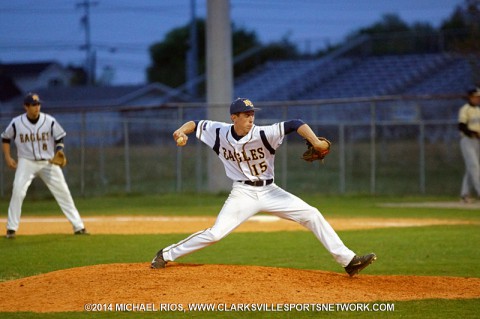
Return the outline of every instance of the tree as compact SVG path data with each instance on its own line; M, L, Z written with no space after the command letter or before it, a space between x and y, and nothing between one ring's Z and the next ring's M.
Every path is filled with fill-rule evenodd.
M391 33L395 33L408 32L410 29L407 23L404 22L398 15L394 14L386 14L382 16L380 21L375 23L368 27L360 29L358 32L360 34L372 34Z
M164 41L152 45L149 50L152 64L147 70L147 77L149 82L160 82L173 87L177 87L185 82L185 75L186 53L188 49L189 27L183 27L174 29L167 34ZM199 43L200 53L199 61L205 61L203 53L205 46L200 39L204 39L200 35L205 33L205 24L201 21L197 21L197 28ZM200 63L199 68L200 72L204 70L204 64Z
M168 33L163 41L153 44L149 49L152 63L147 70L147 77L149 82L160 82L173 87L177 87L185 83L186 79L185 71L186 61L186 54L189 48L188 43L190 27L188 23L187 25L174 29ZM290 58L298 56L297 50L294 44L293 44L285 38L278 42L265 45L261 44L255 32L239 28L232 24L232 50L234 57L251 50L252 52L256 48L254 55L246 57L234 65L234 75L238 76L269 60L283 58ZM206 67L205 63L206 59L205 24L205 19L197 19L196 23L198 46L198 72L201 74L205 73Z
M436 32L431 24L423 22L419 22L415 23L411 26L406 23L396 14L384 14L380 21L376 22L371 25L354 32L346 38L351 40L357 37L367 35L371 40L368 44L368 54L378 55L389 54L399 54L427 52L438 50L438 41L436 41ZM359 48L360 52L365 52L365 48ZM433 41L431 38L433 34Z
M479 41L480 37L480 0L465 0L464 4L456 7L449 19L442 24L441 29L444 33L448 43L452 43L451 49L457 52L464 54L468 59L471 65L472 69L473 82L478 86L480 86L480 45Z

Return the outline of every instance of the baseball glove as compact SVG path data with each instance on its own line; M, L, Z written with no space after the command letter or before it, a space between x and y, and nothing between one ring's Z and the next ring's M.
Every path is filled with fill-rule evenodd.
M63 150L58 150L55 154L53 158L50 160L49 161L50 163L63 167L67 164L67 160Z
M321 152L315 149L311 143L307 140L306 141L307 149L303 154L302 159L308 162L312 162L318 160L322 161L323 163L323 160L330 150L331 142L327 139L323 137L317 137L319 140L324 141L328 144L328 148L326 150L322 151Z

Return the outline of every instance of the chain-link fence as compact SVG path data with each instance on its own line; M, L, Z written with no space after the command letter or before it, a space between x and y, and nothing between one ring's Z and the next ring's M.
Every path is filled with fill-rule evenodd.
M301 137L294 133L288 136L276 155L276 183L294 192L401 194L455 195L459 193L464 166L458 145L457 111L464 102L460 97L399 97L306 101L272 102L256 103L262 110L256 113L256 125L263 125L294 118L301 118L311 126L315 132L330 139L333 143L332 151L323 164L303 162L300 158L306 146ZM153 108L116 112L111 110L79 113L51 112L68 132L65 141L69 164L63 169L73 196L95 196L121 193L207 192L207 180L218 175L225 175L223 170L209 175L207 168L208 152L213 152L191 135L188 146L177 149L171 133L185 121L205 118L206 106L201 104L170 104ZM0 196L10 197L14 172L7 167L1 157ZM49 192L41 181L35 180L28 192L29 197L40 197L49 196ZM2 118L1 122L3 131L11 118Z

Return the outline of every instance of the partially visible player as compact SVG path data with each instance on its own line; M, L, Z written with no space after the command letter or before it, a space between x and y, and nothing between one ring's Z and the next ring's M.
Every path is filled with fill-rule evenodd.
M151 268L164 268L166 263L215 243L223 238L248 219L260 211L299 223L311 231L333 257L337 263L341 265L349 275L353 276L373 262L377 257L373 253L363 256L358 256L343 243L334 230L317 209L309 205L299 198L276 185L274 181L274 161L277 148L281 145L286 135L295 132L309 141L318 151L323 153L327 151L325 143L320 141L308 125L300 120L292 120L267 126L254 126L255 111L257 110L249 99L240 98L231 103L230 110L232 124L203 120L198 122L192 121L185 123L172 134L179 147L185 145L188 140L187 134L195 133L197 138L213 149L225 167L226 174L233 182L233 188L218 216L214 225L210 228L198 232L179 242L158 251L151 264ZM180 138L182 143L178 143Z
M35 177L40 177L50 190L64 214L73 226L73 233L79 235L88 234L73 200L60 166L50 162L55 158L55 154L63 153L64 146L63 141L66 133L55 118L47 114L40 112L41 106L41 101L37 93L29 93L24 100L24 107L25 113L13 119L2 134L2 147L6 164L12 169L16 170L13 184L12 195L8 210L7 230L6 238L14 238L19 227L22 205L28 189ZM11 157L11 144L13 140L17 150L18 163Z
M465 172L462 183L461 190L461 197L462 201L468 203L472 202L470 195L472 188L480 199L480 88L475 88L468 91L468 102L460 108L458 118L458 127L461 133L460 146L465 165Z

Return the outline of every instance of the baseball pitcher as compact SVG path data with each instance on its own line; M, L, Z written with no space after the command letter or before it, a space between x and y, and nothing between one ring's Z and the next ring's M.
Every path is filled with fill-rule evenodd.
M224 165L226 174L233 181L233 187L213 226L198 232L181 241L160 250L151 262L151 268L164 268L168 262L213 244L227 235L249 218L261 211L298 223L309 229L351 277L375 261L376 255L372 253L364 256L358 256L345 245L319 211L299 198L276 185L274 181L274 162L277 149L282 143L286 135L295 131L308 141L309 149L304 156L306 161L321 160L329 153L330 143L325 139L319 139L307 124L300 120L292 120L265 126L254 126L255 112L258 110L249 99L239 98L230 104L231 124L206 120L186 122L172 134L178 146L185 146L188 141L188 134L195 133L196 137L212 149Z
M6 164L15 171L11 200L8 209L7 232L6 238L14 238L19 227L22 205L28 189L35 177L40 177L51 192L65 215L72 225L74 234L80 235L87 234L83 222L75 205L61 169L67 162L63 149L64 149L63 139L66 133L55 118L47 114L40 112L41 106L41 101L37 93L29 93L24 100L25 113L13 119L2 134L2 147ZM18 163L11 156L10 144L13 139L17 150Z

